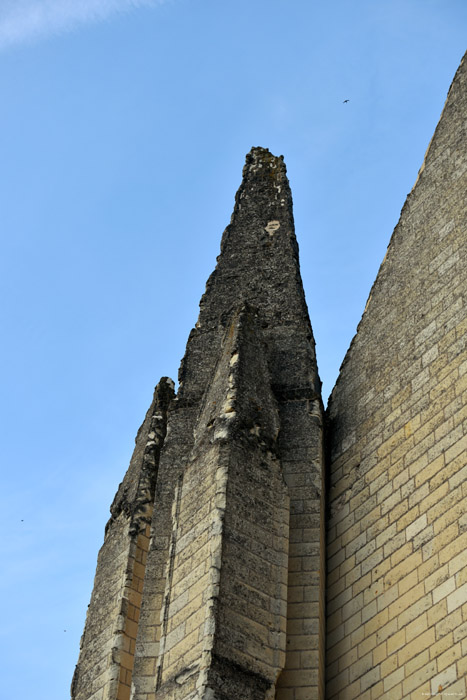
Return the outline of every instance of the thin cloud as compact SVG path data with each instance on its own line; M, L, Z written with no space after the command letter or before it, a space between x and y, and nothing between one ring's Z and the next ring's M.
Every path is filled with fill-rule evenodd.
M80 25L102 21L115 14L129 11L145 6L154 6L164 0L1 0L0 7L0 49L4 49L17 44L28 42L71 31Z

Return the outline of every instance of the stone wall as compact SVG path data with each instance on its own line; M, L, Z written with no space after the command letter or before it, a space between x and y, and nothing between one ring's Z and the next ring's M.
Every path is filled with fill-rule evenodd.
M258 147L248 154L231 221L224 233L217 266L209 279L180 370L177 397L170 380L162 379L136 441L135 453L111 509L72 690L72 700L366 700L418 698L447 691L462 697L466 694L467 625L466 306L467 241L466 62L461 64L414 188L405 205L330 400L326 437L314 342L300 277L290 189L283 160Z
M466 424L467 374L466 335L467 215L466 92L467 64L465 59L456 74L441 118L414 187L406 201L356 335L347 354L329 404L330 481L328 534L327 641L327 699L364 700L414 698L445 692L466 696L467 654L467 487Z

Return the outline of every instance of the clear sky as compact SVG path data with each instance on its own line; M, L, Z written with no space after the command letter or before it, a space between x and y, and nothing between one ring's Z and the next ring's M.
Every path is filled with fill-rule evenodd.
M448 88L466 47L467 3L463 0L146 0L1 0L0 13L0 213L3 238L0 265L2 345L1 351L2 576L0 580L3 608L0 638L3 671L0 699L67 700L97 559L110 503L130 459L134 437L151 399L153 388L162 374L175 378L189 332L197 317L199 299L215 262L223 229L229 222L246 152L255 144L284 155L292 188L302 270L326 400L352 337L407 193L412 187L443 106Z

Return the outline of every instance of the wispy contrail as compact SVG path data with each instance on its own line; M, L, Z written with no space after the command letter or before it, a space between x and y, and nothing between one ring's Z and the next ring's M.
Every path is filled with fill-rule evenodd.
M92 22L101 21L114 14L145 6L157 5L164 0L0 0L0 50L13 45L69 31L81 24Z

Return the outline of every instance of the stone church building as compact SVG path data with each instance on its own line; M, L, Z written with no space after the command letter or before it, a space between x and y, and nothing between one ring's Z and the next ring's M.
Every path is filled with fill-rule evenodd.
M326 413L323 408L313 335L301 281L289 186L283 159L262 148L253 148L247 157L231 220L223 235L217 266L208 281L180 369L177 395L172 380L162 377L138 435L130 466L112 503L71 692L72 700L418 700L431 696L467 697L467 355L466 351L467 211L467 60L463 61L452 83L443 112L415 184L404 205L355 336L345 358Z

